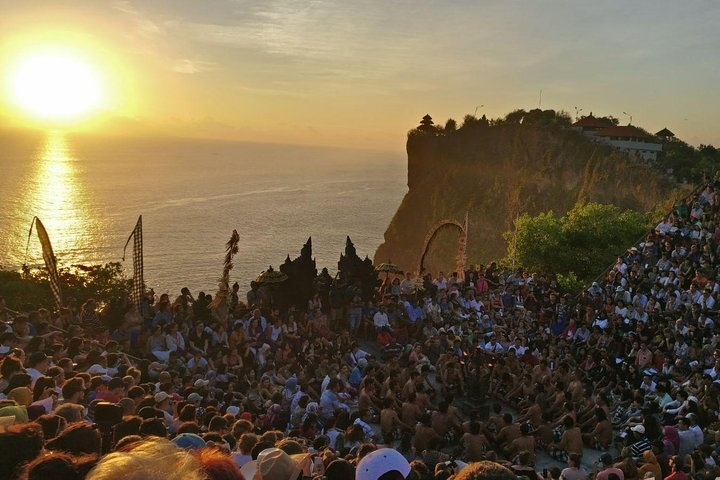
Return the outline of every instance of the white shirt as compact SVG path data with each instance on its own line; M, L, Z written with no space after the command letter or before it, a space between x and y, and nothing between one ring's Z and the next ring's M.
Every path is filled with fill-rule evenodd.
M602 319L598 318L593 322L592 326L597 326L603 330L608 327L608 320L606 319Z
M381 311L377 311L373 317L373 322L375 326L375 327L380 328L390 325L387 313Z
M166 344L169 351L185 350L185 344L183 336L178 331L177 338L171 335L170 334L166 335Z
M489 342L484 346L484 350L494 353L502 352L504 350L503 349L502 345L498 342L494 345L490 342Z

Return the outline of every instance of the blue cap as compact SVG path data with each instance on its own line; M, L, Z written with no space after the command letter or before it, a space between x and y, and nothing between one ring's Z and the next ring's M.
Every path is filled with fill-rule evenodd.
M183 449L189 450L193 450L203 448L207 446L207 444L204 439L197 435L192 433L182 433L174 438L172 441L177 446Z

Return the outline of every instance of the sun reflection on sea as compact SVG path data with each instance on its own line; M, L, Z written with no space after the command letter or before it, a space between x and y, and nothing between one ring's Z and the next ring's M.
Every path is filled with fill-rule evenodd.
M28 226L34 214L40 218L47 230L56 255L62 264L68 265L83 257L81 251L90 248L88 232L93 223L88 213L86 191L79 178L79 166L62 132L54 131L49 133L44 146L38 151L34 176L26 187L27 197L24 203L27 207ZM42 258L39 243L31 239L28 263L34 263Z

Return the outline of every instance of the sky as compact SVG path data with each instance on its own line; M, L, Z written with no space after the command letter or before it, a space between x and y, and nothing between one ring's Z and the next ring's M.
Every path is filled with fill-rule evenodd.
M98 71L106 93L104 107L81 126L105 134L136 135L164 135L391 150L404 150L406 134L427 112L440 122L475 112L496 118L518 108L537 108L542 90L542 107L585 114L612 115L655 132L666 126L690 144L720 142L720 1L617 0L581 1L533 0L391 0L268 0L264 1L224 0L102 0L51 1L0 0L0 77L11 71L13 63L48 44L73 50ZM5 94L0 97L0 124L8 128L39 126L16 112Z

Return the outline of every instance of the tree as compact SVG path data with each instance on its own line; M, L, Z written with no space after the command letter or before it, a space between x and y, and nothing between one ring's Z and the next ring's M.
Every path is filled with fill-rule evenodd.
M59 267L60 282L64 299L75 298L80 304L90 298L94 298L101 304L105 304L122 297L130 292L132 281L124 277L121 263L114 262L103 265L63 267ZM47 276L47 270L43 268L35 270L26 269L22 272L9 271L0 269L0 296L4 297L10 309L25 310L32 310L42 307L53 309L54 303Z
M643 233L650 227L649 219L643 214L629 210L624 211L613 205L590 203L584 204L578 203L564 217L556 217L553 212L545 212L535 216L525 214L516 221L516 232L505 232L505 238L508 243L508 258L523 266L526 270L561 275L584 282L590 281L612 263L616 255L620 254L640 238Z
M444 129L446 133L451 133L456 131L457 129L457 123L454 119L450 118L446 121L446 123Z

